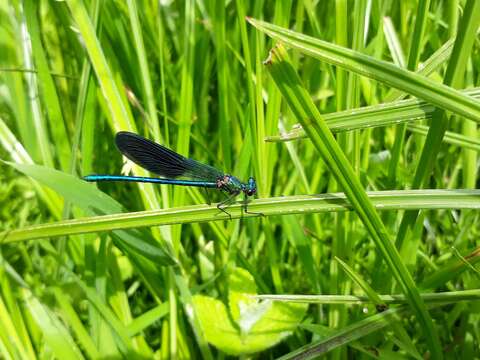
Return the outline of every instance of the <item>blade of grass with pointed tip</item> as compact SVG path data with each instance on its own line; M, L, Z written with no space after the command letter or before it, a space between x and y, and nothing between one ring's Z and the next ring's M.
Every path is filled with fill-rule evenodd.
M326 114L325 113L324 118L330 130L335 133L346 131L350 131L358 129L371 128L401 124L407 122L421 121L430 119L435 111L435 107L421 100L413 99L407 100L400 100L392 102L352 109ZM299 139L308 137L302 127L298 126L292 130L280 135L274 136L267 136L264 141L287 141ZM461 91L477 100L480 100L480 88L476 88Z
M369 77L385 84L399 89L409 94L424 100L440 108L454 112L473 120L480 121L480 103L470 97L460 93L459 91L445 85L436 83L428 78L398 67L390 63L378 60L361 53L320 40L256 19L248 18L249 22L258 29L288 46L296 49L307 55L312 56L328 63L343 67L348 70Z
M297 119L301 123L315 147L329 167L335 178L342 188L357 214L372 238L377 248L404 292L420 324L425 331L425 335L428 345L433 357L442 358L440 343L436 330L424 304L420 297L419 292L411 275L402 261L397 250L391 241L383 223L342 150L338 145L312 100L289 61L287 53L283 46L279 45L270 51L266 64L272 77L282 93L284 98Z

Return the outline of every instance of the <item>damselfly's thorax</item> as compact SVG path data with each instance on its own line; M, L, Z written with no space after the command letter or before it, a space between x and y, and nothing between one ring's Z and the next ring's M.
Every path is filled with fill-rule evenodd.
M256 183L252 176L250 177L247 183L243 183L237 178L233 176L229 175L224 175L221 177L217 178L216 183L218 188L230 194L233 194L243 192L247 196L253 196L256 192Z

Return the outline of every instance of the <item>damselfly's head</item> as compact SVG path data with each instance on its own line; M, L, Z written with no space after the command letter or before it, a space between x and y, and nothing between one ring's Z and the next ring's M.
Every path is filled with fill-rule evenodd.
M256 193L257 189L256 183L254 178L252 177L250 177L248 181L243 190L246 195L248 196L252 196Z

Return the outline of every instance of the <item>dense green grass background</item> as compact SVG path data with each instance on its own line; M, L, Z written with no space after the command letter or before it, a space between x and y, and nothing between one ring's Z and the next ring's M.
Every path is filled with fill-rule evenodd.
M478 215L480 191L476 190L480 143L477 127L480 117L480 1L412 1L254 1L8 0L0 4L0 358L227 358L312 358L327 353L330 358L480 358L480 259ZM149 175L145 170L124 161L114 145L114 134L121 130L133 131L244 180L255 175L259 196L249 204L249 210L266 216L242 214L241 202L229 207L233 220L208 203L205 191L127 183L86 184L80 177L92 173Z

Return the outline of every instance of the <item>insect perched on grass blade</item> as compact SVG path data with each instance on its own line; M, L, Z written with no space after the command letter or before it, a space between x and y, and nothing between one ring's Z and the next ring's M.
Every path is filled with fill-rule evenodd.
M219 210L231 216L225 209L240 193L244 193L244 207L245 213L249 213L247 207L247 197L252 196L257 192L256 183L253 177L249 178L248 182L244 183L232 175L225 174L211 166L200 163L192 159L187 158L163 146L130 132L118 132L115 138L117 147L123 155L135 163L151 172L163 176L161 178L115 175L87 175L83 179L90 182L109 181L144 182L149 183L189 186L218 189L226 193L228 197L216 206ZM263 214L253 213L259 215Z

